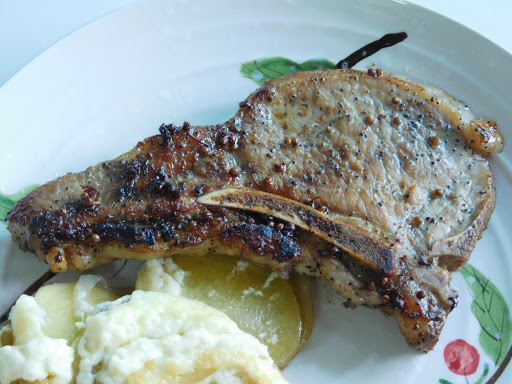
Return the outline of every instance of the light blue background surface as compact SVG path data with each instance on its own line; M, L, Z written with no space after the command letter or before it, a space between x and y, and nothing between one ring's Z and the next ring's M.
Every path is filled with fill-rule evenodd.
M88 23L98 18L138 0L0 0L0 86L4 83L33 58L62 38ZM451 18L475 30L512 53L512 24L511 20L512 4L509 0L490 0L485 2L481 0L410 0L409 2L421 5ZM388 1L407 2L407 0L381 0Z
M100 17L136 1L134 0L0 0L0 86L34 57L73 31Z

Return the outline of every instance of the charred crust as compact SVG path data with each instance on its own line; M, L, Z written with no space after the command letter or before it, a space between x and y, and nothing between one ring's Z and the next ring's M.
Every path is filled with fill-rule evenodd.
M99 191L97 191L94 187L82 185L81 187L83 191L81 195L81 199L85 205L85 206L90 207L91 207L98 201L99 195Z
M172 183L168 175L161 169L156 171L156 172L153 178L150 183L151 192L156 196L168 196L172 199L178 199L182 196L183 192L183 187L177 186Z
M117 196L120 202L124 201L126 199L136 197L140 197L141 193L139 188L132 185L126 185L122 186L118 189Z
M154 246L159 239L171 246L187 246L200 243L208 230L209 219L205 218L195 219L191 218L187 219L181 218L175 213L152 220L132 222L126 218L118 221L99 221L91 222L87 225L83 224L84 220L77 219L69 220L54 212L48 212L32 217L29 231L40 240L41 250L46 254L51 250L67 242L79 241L94 247L109 244L118 244L127 247L138 245ZM153 212L168 213L163 208L153 205L147 209Z
M205 191L205 185L203 184L199 186L197 186L194 190L194 195L196 196L200 196L204 195Z
M166 125L167 124L162 124L159 128L161 139L159 142L159 145L163 146L167 145L172 144L172 136L176 134L182 130L185 126L187 123L188 127L190 125L186 122L183 127L178 127L172 124Z
M56 212L48 211L38 215L32 216L29 226L29 230L32 235L34 235L40 239L41 247L42 252L46 254L51 249L60 245L60 241L73 237L81 239L85 239L85 235L79 228L75 228L65 225L64 217Z
M238 239L251 248L255 252L261 255L272 255L274 259L280 262L284 262L298 259L301 253L301 247L298 245L296 237L292 231L284 227L280 230L265 224L255 224L243 223L227 228L224 232L224 239L228 242L234 239Z
M302 249L297 240L301 233L294 225L274 220L269 221L268 216L256 214L240 214L238 220L230 213L230 220L226 220L227 211L222 208L211 207L211 209L202 208L194 211L192 215L178 202L173 203L168 201L161 203L150 203L132 219L128 214L114 219L110 215L106 215L99 210L95 211L77 203L65 210L47 211L41 214L32 216L29 228L32 238L37 238L42 252L46 254L65 244L81 243L92 252L106 245L118 245L128 248L140 245L147 247L187 247L202 243L205 239L219 236L228 242L239 240L254 252L263 256L270 256L279 262L297 261L301 254ZM267 225L271 221L273 225Z
M113 241L118 242L126 246L129 246L135 244L143 244L151 246L156 244L156 235L155 230L148 228L144 228L138 225L119 223L106 223L102 224L98 224L93 227L93 231L103 240L109 242Z
M119 163L120 171L120 180L132 180L143 175L147 175L149 172L149 160L142 160L136 159L132 161L122 161Z

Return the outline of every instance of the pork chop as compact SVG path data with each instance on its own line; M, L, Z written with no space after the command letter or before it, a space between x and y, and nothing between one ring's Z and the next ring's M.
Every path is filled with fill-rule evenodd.
M48 263L53 271L60 272L70 269L85 270L121 258L148 259L181 253L222 252L285 272L294 271L327 278L334 289L347 299L347 306L365 305L395 316L408 343L425 352L435 345L447 316L456 303L456 293L450 287L450 272L465 264L487 224L495 204L495 184L486 155L503 150L504 142L494 122L476 118L464 104L439 89L380 71L326 70L288 75L266 84L243 101L237 114L226 123L212 126L161 125L160 134L139 142L135 148L117 158L49 182L20 201L8 215L9 228L15 241Z

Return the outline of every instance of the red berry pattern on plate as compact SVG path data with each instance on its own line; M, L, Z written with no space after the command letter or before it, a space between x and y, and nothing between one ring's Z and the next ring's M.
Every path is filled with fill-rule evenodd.
M456 374L467 376L475 373L478 368L480 360L480 356L476 348L462 339L458 339L449 343L444 350L444 359L449 369Z

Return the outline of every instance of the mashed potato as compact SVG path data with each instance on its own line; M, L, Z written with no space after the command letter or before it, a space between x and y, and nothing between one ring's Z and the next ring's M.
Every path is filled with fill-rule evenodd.
M253 337L239 330L236 324L221 312L212 308L201 302L164 293L154 292L135 291L126 302L124 298L100 308L100 313L89 316L86 320L85 332L78 345L78 354L80 359L77 383L90 384L97 382L108 384L123 383L177 382L182 383L213 383L220 382L231 383L285 383L284 379L269 356L266 348Z
M7 384L19 379L23 379L30 382L53 377L53 384L63 384L71 382L73 375L72 363L74 359L74 350L68 346L66 339L56 339L45 336L42 330L45 323L45 310L38 305L33 297L22 295L10 313L11 326L1 332L12 332L13 345L7 345L0 348L0 384Z
M5 328L0 338L5 345L0 347L0 384L9 384L16 380L31 382L45 380L50 383L160 383L285 383L283 376L273 363L265 347L255 338L243 332L225 314L198 301L167 293L135 291L132 295L101 303L109 295L101 294L102 300L93 300L91 293L98 279L84 277L75 285L67 285L63 291L72 290L71 294L63 295L69 297L74 330L67 330L68 338L55 338L55 328L47 325L50 313L32 297L22 296L13 308L10 316L11 324ZM40 303L49 303L44 298L40 298Z

